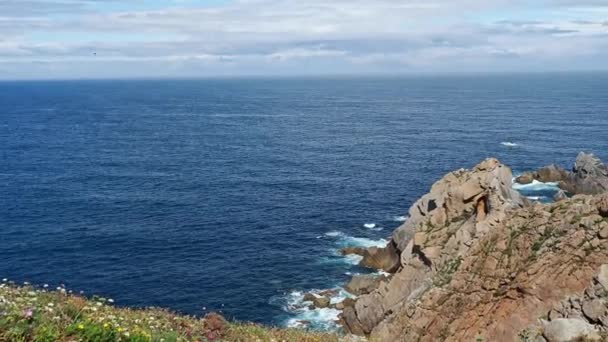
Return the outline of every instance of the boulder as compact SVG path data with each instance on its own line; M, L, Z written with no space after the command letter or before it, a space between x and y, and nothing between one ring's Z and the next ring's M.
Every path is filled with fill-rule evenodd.
M576 339L599 340L600 338L594 326L581 319L573 319L559 318L545 324L543 334L548 342L568 342Z
M316 308L326 308L330 306L331 301L328 297L315 294L311 293L308 293L304 295L303 301L307 302L311 302L313 303L311 307Z
M330 303L330 299L327 297L319 296L321 297L314 297L316 298L312 300L314 306L318 308L325 308L329 307Z
M526 172L521 175L522 176L517 177L515 181L520 184L529 184L533 182L536 178L537 176L535 173L531 172Z
M379 286L381 282L387 279L385 276L367 275L355 275L345 286L345 290L357 296L370 293L374 290Z
M602 316L606 313L606 308L607 310L606 304L603 300L599 299L593 299L595 300L588 301L583 304L582 309L583 312L586 317L593 322L598 322Z

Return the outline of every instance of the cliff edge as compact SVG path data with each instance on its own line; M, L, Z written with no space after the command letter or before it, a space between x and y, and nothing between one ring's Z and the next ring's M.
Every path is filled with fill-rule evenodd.
M448 174L432 186L431 191L418 200L409 210L409 219L394 232L386 248L350 251L364 256L363 264L369 266L380 265L392 275L377 280L375 287L344 307L340 320L347 331L354 334L370 336L372 340L439 341L461 341L465 340L508 341L529 340L568 341L578 338L599 339L604 338L608 322L608 193L601 191L606 168L596 159L582 163L590 155L580 155L572 172L563 171L559 176L564 183L577 184L568 190L570 196L551 204L532 203L512 188L512 171L496 159L487 159L470 170L461 169ZM590 168L599 171L593 174L581 170Z

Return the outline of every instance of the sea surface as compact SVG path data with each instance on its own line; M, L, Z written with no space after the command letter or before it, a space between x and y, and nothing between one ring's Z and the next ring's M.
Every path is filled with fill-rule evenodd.
M0 278L55 287L64 284L71 290L113 298L118 305L161 306L191 314L220 311L230 318L279 325L298 325L298 320L310 320L315 328L333 328L334 310L309 310L299 306L304 291L337 287L351 274L369 272L355 266L357 259L341 257L336 249L346 245L380 245L405 218L409 206L445 173L463 167L471 167L491 155L510 165L516 173L554 163L570 167L579 151L589 151L608 161L608 74L573 74L424 76L396 78L334 78L0 82ZM548 199L555 187L543 184L519 189L532 197Z

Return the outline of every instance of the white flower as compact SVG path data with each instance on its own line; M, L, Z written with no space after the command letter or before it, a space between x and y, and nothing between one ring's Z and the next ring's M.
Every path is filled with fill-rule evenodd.
M108 302L110 303L114 303L114 300L110 298L109 300L108 298Z
M47 306L52 307L54 306L54 303L48 303Z
M102 306L103 304L100 302L96 302L97 307L98 306Z
M47 288L50 286L48 284L44 284L43 287L43 288Z

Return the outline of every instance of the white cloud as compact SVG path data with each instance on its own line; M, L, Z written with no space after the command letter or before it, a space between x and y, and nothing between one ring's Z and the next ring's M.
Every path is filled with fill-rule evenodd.
M153 10L100 11L104 1L50 0L0 1L0 63L5 73L0 78L24 74L30 74L33 69L52 68L53 74L68 77L89 77L133 75L140 76L160 74L163 68L177 76L182 72L200 76L219 74L362 72L391 71L397 72L430 71L493 70L593 68L606 70L608 25L594 14L608 8L603 1L546 0L544 7L532 7L524 0L400 0L337 0L330 2L318 0L240 0L222 6L194 7L189 1L175 2L166 8Z

